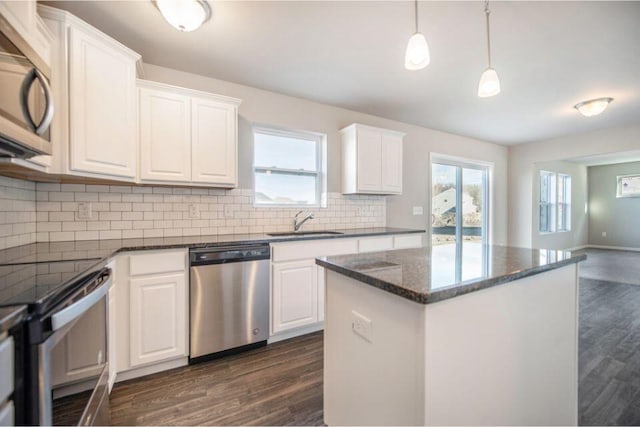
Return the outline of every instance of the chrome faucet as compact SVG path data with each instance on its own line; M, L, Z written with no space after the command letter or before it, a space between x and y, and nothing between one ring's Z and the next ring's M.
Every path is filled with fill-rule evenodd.
M294 228L294 232L297 232L304 223L309 220L314 219L314 215L312 212L300 221L298 221L298 217L305 211L300 210L295 216L293 220Z

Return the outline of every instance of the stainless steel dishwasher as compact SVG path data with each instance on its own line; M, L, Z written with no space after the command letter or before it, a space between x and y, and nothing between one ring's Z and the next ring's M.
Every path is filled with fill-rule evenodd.
M268 336L269 308L269 269L270 249L268 244L252 244L192 249L190 253L190 363L266 344Z

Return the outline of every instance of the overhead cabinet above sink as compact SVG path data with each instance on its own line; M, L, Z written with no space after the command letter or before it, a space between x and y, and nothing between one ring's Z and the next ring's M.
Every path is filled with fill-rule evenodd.
M403 138L405 134L401 132L358 124L353 124L341 130L342 138L343 180L343 194L377 194L381 195L402 193Z

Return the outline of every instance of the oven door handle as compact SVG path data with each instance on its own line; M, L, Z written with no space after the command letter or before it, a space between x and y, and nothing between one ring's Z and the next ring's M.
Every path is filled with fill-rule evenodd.
M106 296L111 280L110 272L105 272L102 277L107 276L103 283L86 296L67 307L59 311L51 316L51 327L52 331L56 331L81 316L93 306L102 298Z

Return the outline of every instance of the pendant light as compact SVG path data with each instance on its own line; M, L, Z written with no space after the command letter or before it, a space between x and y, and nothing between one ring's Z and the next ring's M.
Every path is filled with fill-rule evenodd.
M212 14L211 7L206 0L156 0L155 3L162 15L168 23L177 29L184 32L188 32L196 30L205 22L210 19Z
M486 26L487 42L488 66L484 71L481 76L478 88L478 97L490 97L500 93L500 82L496 71L491 66L491 56L490 33L490 13L488 0L485 3Z
M409 40L405 55L405 68L408 70L419 70L425 68L430 62L430 55L427 41L424 35L418 31L418 0L414 0L415 30L415 32Z
M605 98L599 98L581 102L575 105L574 108L579 111L582 115L586 117L590 117L598 115L602 113L613 100L613 98L607 97Z

